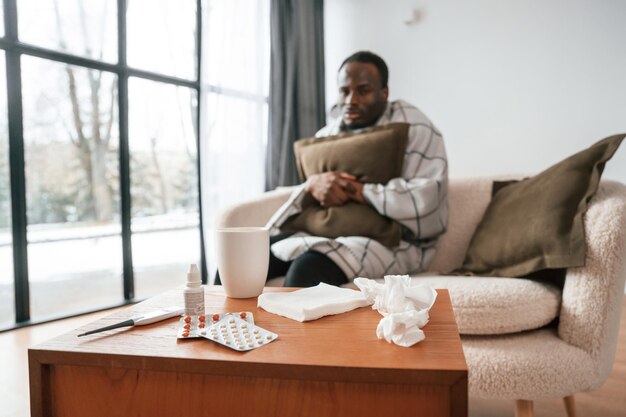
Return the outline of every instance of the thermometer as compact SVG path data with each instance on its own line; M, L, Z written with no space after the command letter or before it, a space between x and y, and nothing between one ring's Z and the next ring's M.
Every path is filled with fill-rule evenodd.
M80 334L77 336L79 337L118 328L150 324L173 317L181 315L184 311L184 308L173 306L172 307L168 307L155 311L139 315L118 323L107 326Z

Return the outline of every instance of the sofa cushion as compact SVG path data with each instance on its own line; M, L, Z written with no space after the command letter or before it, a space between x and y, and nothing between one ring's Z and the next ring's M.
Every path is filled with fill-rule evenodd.
M584 236L583 217L590 199L596 192L605 163L611 158L626 135L622 134L606 138L558 163L535 176L506 186L496 192L472 238L463 264L458 272L483 276L500 276L519 277L544 269L568 268L584 265L586 248Z
M562 292L557 286L548 282L517 278L433 275L428 273L411 275L413 285L427 285L437 289L448 289L459 332L464 335L495 335L512 333L540 328L550 323L559 316ZM270 286L282 286L283 278L269 281ZM357 289L357 287L351 282L342 286Z
M561 290L552 284L526 279L513 278L416 275L412 277L413 285L422 284L437 288L448 289L460 334L468 335L485 335L504 334L539 328L544 326L556 318L559 313L561 298Z

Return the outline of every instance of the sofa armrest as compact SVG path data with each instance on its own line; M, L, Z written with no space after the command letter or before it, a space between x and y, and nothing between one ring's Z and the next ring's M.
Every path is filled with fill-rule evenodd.
M626 186L615 182L603 181L590 203L584 219L586 244L587 248L585 266L568 270L563 292L558 333L561 339L586 351L596 363L599 373L596 377L597 384L602 383L611 371L615 354L621 309L623 301L626 270Z
M244 201L226 208L219 212L216 218L215 224L216 228L229 227L264 226L278 208L287 201L292 191L296 187L282 187L275 190L264 193L258 197L250 200Z

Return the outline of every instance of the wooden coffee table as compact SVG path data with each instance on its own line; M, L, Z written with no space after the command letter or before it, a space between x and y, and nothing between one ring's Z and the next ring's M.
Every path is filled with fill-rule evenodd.
M399 347L376 338L375 330L381 315L368 307L306 323L301 323L268 313L256 307L256 299L238 300L225 298L220 287L207 287L205 300L207 312L252 311L257 325L279 334L278 340L258 349L241 353L202 338L178 341L176 337L178 322L176 318L142 327L115 330L79 338L77 334L122 320L136 314L166 306L183 304L181 290L175 290L150 299L30 349L29 360L31 407L31 417L48 416L243 416L248 417L271 416L467 416L467 369L447 290L438 290L438 298L431 311L429 324L424 328L427 339L410 348ZM266 287L265 291L283 291Z

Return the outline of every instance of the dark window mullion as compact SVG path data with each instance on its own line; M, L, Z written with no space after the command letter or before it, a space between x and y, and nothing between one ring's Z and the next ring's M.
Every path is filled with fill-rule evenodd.
M19 49L21 53L27 55L35 57L69 64L104 71L108 71L113 72L117 70L117 65L112 63L96 60L86 57L75 55L65 52L59 51L21 42L17 39L11 39L7 37L6 39L0 39L0 46L4 48L14 48Z
M127 71L129 76L147 79L154 81L197 89L199 83L195 80L190 80L164 74L124 66L117 64L105 62L44 48L34 45L22 43L16 40L9 39L7 34L7 39L0 38L0 47L4 49L15 49L19 50L21 54L82 67L108 72L119 73L123 71Z
M123 266L123 289L125 301L134 299L134 273L132 261L131 222L130 166L130 158L128 128L128 76L126 39L127 35L126 22L127 0L118 0L118 64L121 68L118 77L118 101L119 123L120 175L121 226L122 234Z
M209 84L204 86L206 91L228 97L236 98L249 101L260 103L269 103L269 98L266 96L235 89L222 87Z
M200 237L201 266L202 282L207 285L208 279L208 268L205 253L205 243L203 221L202 194L201 157L200 145L201 101L201 91L200 86L202 63L202 10L201 6L202 0L197 0L196 19L196 57L197 61L196 66L197 70L196 77L197 82L196 93L197 104L196 115L196 123L195 127L197 156L198 196L199 229Z
M162 83L172 84L175 85L194 89L198 89L199 85L197 81L183 79L175 77L152 72L128 67L127 70L129 76L145 79Z
M27 238L26 196L22 109L20 53L14 49L6 49L6 73L8 108L9 150L11 189L12 221L12 237L14 272L15 318L17 323L30 321L30 300L28 278ZM5 33L6 39L17 40L17 11L16 0L4 0Z

